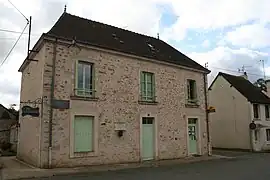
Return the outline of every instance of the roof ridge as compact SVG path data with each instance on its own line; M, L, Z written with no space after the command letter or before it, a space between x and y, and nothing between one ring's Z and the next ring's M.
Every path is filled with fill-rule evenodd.
M106 24L102 22L90 19L76 15L69 13L65 12L62 14L66 14L74 17L79 18L83 20L92 21L92 22L107 26L110 26L112 28L116 28L121 30L124 31L130 32L138 35L147 37L153 39L157 40L161 41L159 40L163 41L160 39L156 38L156 37L144 34L129 30L114 26L115 25ZM59 18L60 21L60 19L63 15Z

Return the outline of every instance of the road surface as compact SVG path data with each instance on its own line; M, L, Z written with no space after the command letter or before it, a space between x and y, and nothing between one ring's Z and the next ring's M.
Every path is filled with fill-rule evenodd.
M35 180L270 180L270 153L241 153L221 152L220 154L233 156L236 158L230 159L223 159L200 162L193 163L159 167L131 169L107 172L99 172L80 175L58 176L47 178L38 178Z

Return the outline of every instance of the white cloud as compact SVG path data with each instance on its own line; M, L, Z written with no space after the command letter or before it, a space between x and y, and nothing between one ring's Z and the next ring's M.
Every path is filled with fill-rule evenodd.
M254 20L259 20L262 22L270 22L270 17L269 8L270 4L269 0L239 0L235 1L231 0L208 0L207 2L204 0L194 0L190 1L184 0L154 0L152 1L167 3L171 4L173 10L175 14L179 17L177 21L169 28L170 36L166 36L167 38L177 40L182 40L186 30L191 29L203 30L207 30L227 27L236 25L240 25L249 21Z
M226 72L232 74L240 74L237 69L241 69L243 65L246 67L245 69L249 76L249 79L252 80L258 79L259 77L263 77L263 75L261 67L259 60L267 58L270 54L258 51L254 51L246 48L235 49L232 49L228 47L220 46L210 51L201 53L190 53L188 56L202 65L204 65L208 61L209 69L212 71L209 77L209 81L210 83L219 71L224 72Z
M208 40L204 40L202 44L202 47L207 48L210 46L210 41Z
M225 37L225 41L226 41L236 46L246 47L253 48L261 48L270 46L270 29L268 28L263 24L249 24L251 25L246 25L236 28L234 31L228 32L226 36Z

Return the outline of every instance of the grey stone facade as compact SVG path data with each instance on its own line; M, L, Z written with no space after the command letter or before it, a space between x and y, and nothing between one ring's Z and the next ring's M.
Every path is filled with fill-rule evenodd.
M205 103L203 73L190 70L167 64L163 64L153 61L118 53L95 49L90 47L82 47L70 46L58 43L57 47L55 81L55 90L54 94L56 99L70 100L70 109L63 110L53 109L52 154L52 167L65 167L141 161L140 148L140 122L142 117L147 116L155 117L156 133L156 146L155 159L170 159L188 156L187 143L187 117L199 117L199 154L207 154L207 146ZM46 41L37 56L38 62L31 62L23 72L22 81L21 99L27 99L43 97L43 104L39 105L42 115L38 118L20 117L21 126L19 132L18 158L39 167L48 167L49 124L51 79L52 75L53 43ZM75 115L91 115L95 117L94 122L94 152L79 154L73 152L73 129L72 122ZM96 82L95 80L96 94L96 99L83 100L74 96L75 60L82 60L94 63ZM147 71L155 73L157 104L139 104L140 90L139 85L140 71ZM186 79L194 79L197 83L197 91L199 99L199 107L186 107ZM126 128L123 137L118 137L114 128L114 122L125 122ZM29 92L30 87L34 93Z

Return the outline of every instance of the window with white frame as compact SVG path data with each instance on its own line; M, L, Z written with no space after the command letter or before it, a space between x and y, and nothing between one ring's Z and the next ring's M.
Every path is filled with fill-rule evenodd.
M265 105L265 117L268 121L270 117L269 106L269 105Z
M76 86L75 93L77 96L90 97L94 96L94 73L93 64L88 62L80 61L78 61L76 67Z
M259 105L257 104L253 104L253 115L254 119L259 119L259 114L260 110L259 109Z
M266 129L266 140L269 141L270 141L270 129Z

